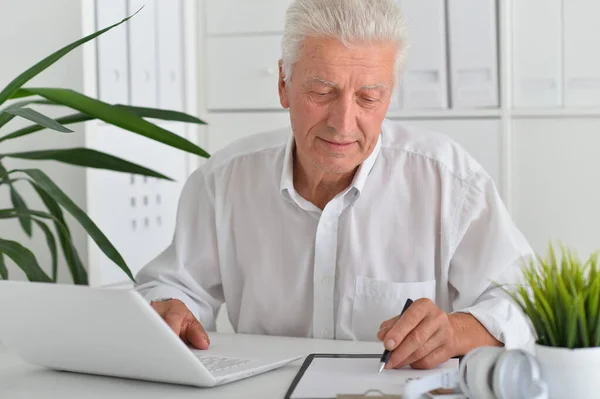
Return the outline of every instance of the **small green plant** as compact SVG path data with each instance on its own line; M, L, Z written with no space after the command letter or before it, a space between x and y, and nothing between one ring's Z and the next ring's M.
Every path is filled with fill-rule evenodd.
M600 346L600 268L597 251L590 255L588 260L584 262L570 249L560 245L560 259L551 242L545 259L538 255L525 264L523 269L524 285L519 285L515 290L508 293L517 303L530 320L537 336L537 344L541 345L574 349Z

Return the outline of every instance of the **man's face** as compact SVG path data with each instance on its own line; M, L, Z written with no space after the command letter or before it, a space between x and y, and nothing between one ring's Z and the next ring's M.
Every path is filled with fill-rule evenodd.
M289 108L292 128L295 136L297 155L306 161L310 162L324 172L342 173L351 172L370 155L375 145L390 101L394 82L396 47L393 43L371 43L356 45L351 50L337 40L325 38L309 38L305 40L300 59L294 66L291 80L286 84L280 67L279 91L281 104L284 108Z

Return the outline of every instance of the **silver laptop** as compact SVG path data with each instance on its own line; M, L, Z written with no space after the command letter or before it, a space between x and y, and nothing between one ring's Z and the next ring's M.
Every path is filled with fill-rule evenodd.
M143 298L134 289L110 288L95 288L87 286L11 281L0 281L0 341L28 363L59 370L205 387L220 385L272 370L301 358L298 354L271 356L264 346L269 344L269 337L252 336L240 334L209 333L212 342L208 350L196 350L185 344Z

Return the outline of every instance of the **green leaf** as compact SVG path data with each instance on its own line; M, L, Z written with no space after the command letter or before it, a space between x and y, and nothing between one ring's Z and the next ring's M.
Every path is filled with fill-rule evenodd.
M57 281L58 265L58 261L56 240L52 232L46 224L36 219L32 219L44 233L49 250L51 255L52 265L52 281L55 282Z
M1 252L0 254L0 279L8 280L8 270L5 263L4 258L4 256Z
M204 157L209 158L209 154L201 148L182 137L158 126L121 107L114 106L68 89L50 88L27 88L26 90L89 115L110 124L184 151Z
M577 299L571 303L570 310L568 314L567 321L567 331L565 347L570 348L575 348L575 343L577 336L576 331L577 333L577 317L578 311L577 313L578 307Z
M25 273L29 281L38 282L53 282L50 278L39 265L33 253L29 250L17 242L3 239L0 238L0 252L3 253L13 260L18 267Z
M53 234L46 224L32 217L34 216L52 219L58 221L53 215L37 211L31 211L25 207L26 208L4 209L0 209L0 219L12 218L16 217L25 218L31 222L33 220L43 232L51 255L52 263L52 281L56 282L57 278L58 263L57 262L57 248L55 239Z
M600 347L600 315L596 317L595 327L593 331L593 338L592 342L594 347Z
M5 87L0 93L0 105L11 98L16 98L25 95L17 92L23 85L77 47L95 38L132 18L139 10L137 12L121 21L101 30L89 35L70 44L53 53L34 65L18 76Z
M589 330L592 331L595 326L595 322L598 317L599 312L600 290L600 279L594 278L592 283L586 303L587 303L587 313L589 316L588 324L589 322Z
M6 112L29 120L45 128L65 133L69 133L73 132L73 131L63 126L51 118L33 109L29 108L18 108L5 111Z
M21 89L19 89L13 93L9 98L11 100L33 96L34 95Z
M13 119L15 118L15 115L8 113L3 112L1 113L0 114L0 128L7 124Z
M174 180L160 173L109 154L86 148L74 148L68 149L47 150L15 153L0 154L0 158L4 157L34 160L53 160L75 165L115 171L136 174L168 180Z
M115 106L131 112L141 117L146 117L150 118L163 120L184 122L191 123L206 125L207 123L191 115L182 112L171 110L167 110L152 108L132 106L120 104L116 104Z
M62 125L65 125L77 123L84 122L95 119L95 118L85 114L81 113L76 113L74 114L57 118L56 122ZM24 136L44 129L44 127L37 125L29 125L0 138L0 142L7 140L16 138Z
M88 285L88 277L87 272L72 241L70 232L59 204L46 192L31 180L25 179L34 189L42 200L48 210L55 220L54 224L58 234L60 244L68 267L75 284L84 285Z
M9 186L11 201L14 208L24 210L28 210L27 206L25 202L18 192L17 192L11 183ZM23 229L29 238L32 236L32 223L30 218L26 216L20 216L19 221Z
M105 254L123 270L132 281L136 281L122 257L118 251L90 218L42 171L37 169L18 170L26 174L34 180L36 184L52 197L55 201L67 210L82 226Z
M582 347L589 347L590 343L591 335L588 331L587 319L586 314L585 307L583 299L583 295L578 295L577 310L578 328Z

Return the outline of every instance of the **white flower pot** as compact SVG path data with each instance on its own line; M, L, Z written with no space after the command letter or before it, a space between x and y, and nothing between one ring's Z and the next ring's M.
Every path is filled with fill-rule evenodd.
M600 347L575 349L562 348L546 346L535 344L535 354L540 364L542 376L542 379L547 383L549 390L549 399L559 399L600 398L599 386L600 380Z

